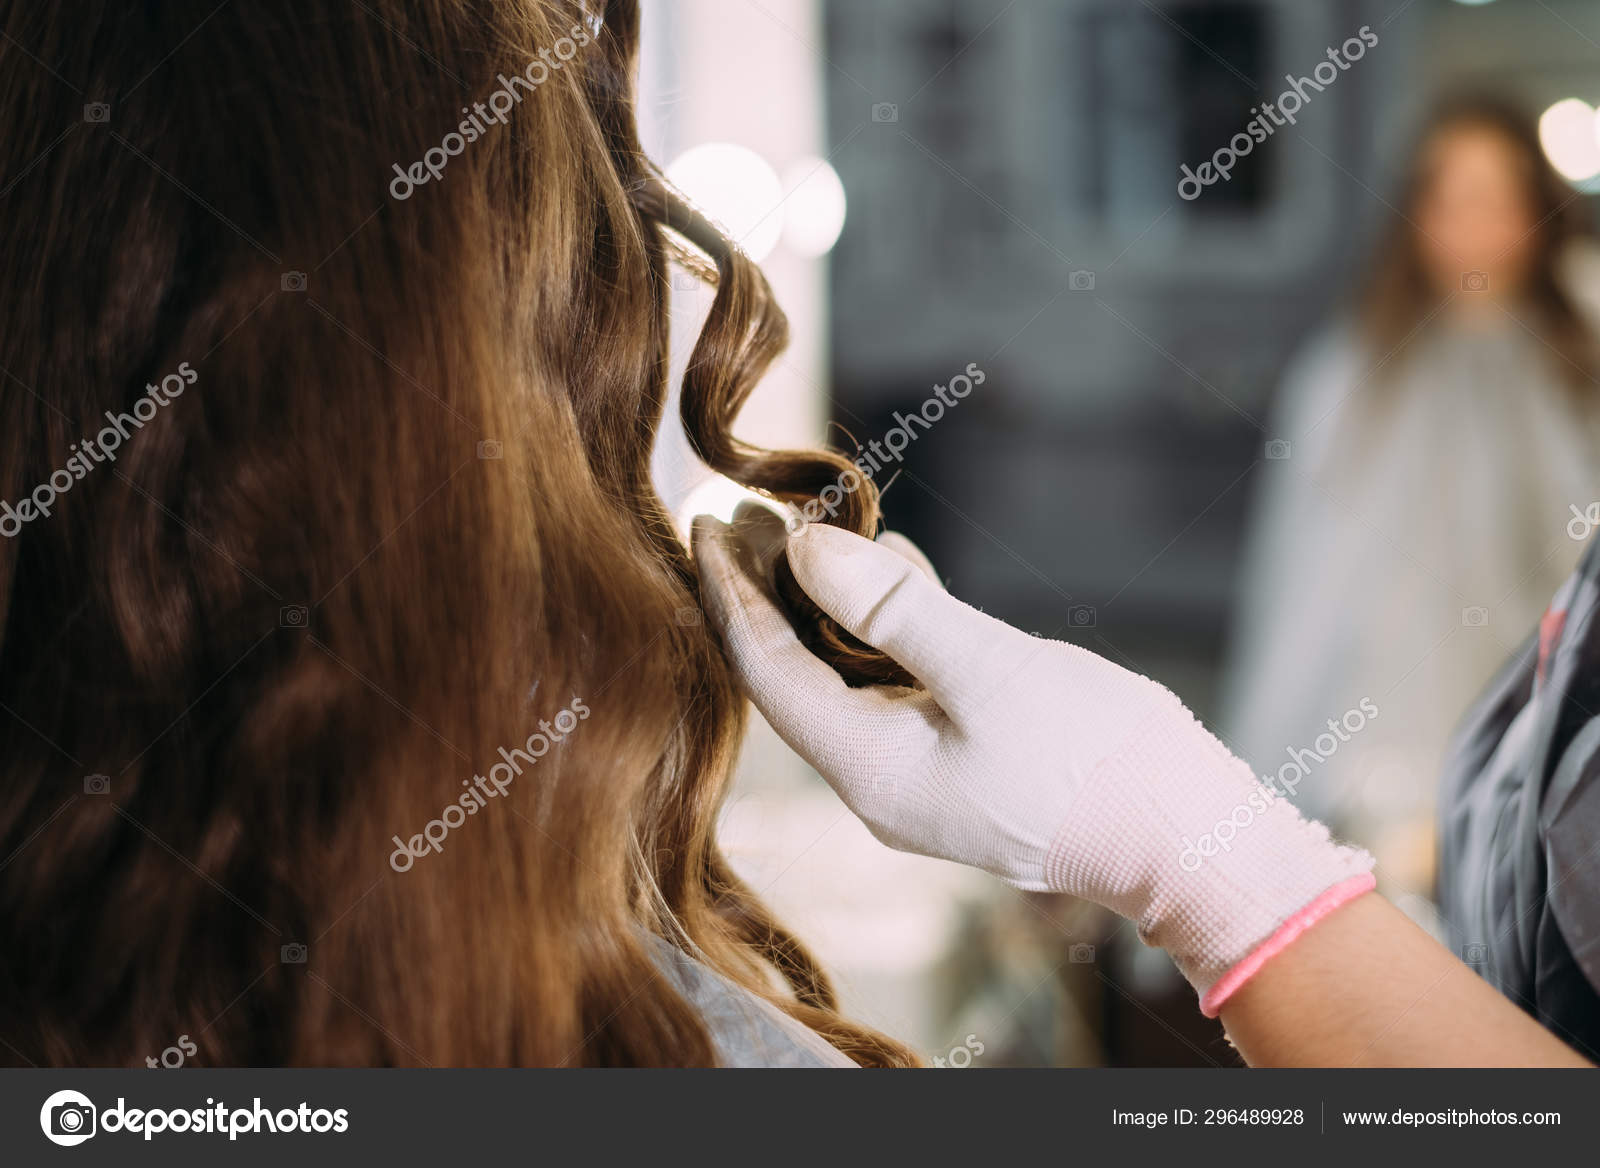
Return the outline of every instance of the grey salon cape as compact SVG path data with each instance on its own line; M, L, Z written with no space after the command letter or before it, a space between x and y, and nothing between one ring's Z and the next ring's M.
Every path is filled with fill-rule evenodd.
M719 1066L730 1068L848 1068L856 1065L819 1035L661 938L646 938L654 961L685 999L699 1011L716 1048Z
M1468 715L1451 749L1441 789L1440 904L1456 952L1505 995L1588 1058L1600 1061L1600 544L1592 540L1576 572L1559 591L1535 634L1502 671Z

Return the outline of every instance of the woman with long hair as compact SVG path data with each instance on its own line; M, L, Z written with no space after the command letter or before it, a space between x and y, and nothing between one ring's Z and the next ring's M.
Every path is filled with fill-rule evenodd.
M875 540L876 497L859 475L825 527L747 513L732 528L701 518L687 549L650 485L649 454L667 395L668 262L676 253L717 285L682 391L685 432L708 465L778 504L807 505L854 468L839 455L757 452L730 438L731 419L784 340L784 323L756 266L675 196L638 148L631 96L640 20L636 0L133 6L102 1L70 6L2 5L5 208L0 510L0 1056L17 1065L129 1065L187 1039L199 1065L908 1065L910 1051L840 1016L824 973L727 868L712 830L745 720L743 689L883 840L1116 908L1168 951L1255 1062L1323 1060L1360 1041L1380 1059L1578 1061L1373 896L1370 859L1276 801L1225 851L1200 842L1191 868L1176 843L1261 793L1251 777L1162 687L1072 647L1029 638L949 598L909 547ZM1393 957L1381 975L1351 966L1352 935Z
M686 432L709 465L777 498L807 499L849 464L833 454L768 455L733 442L730 421L785 340L785 322L756 266L672 193L639 148L633 114L637 3L435 1L401 5L4 4L5 211L1 494L9 509L0 551L0 1056L22 1063L127 1064L190 1033L211 1064L702 1064L727 1059L656 938L707 970L866 1065L910 1062L901 1046L839 1017L827 977L723 861L712 828L745 722L745 705L701 623L691 561L651 483L648 459L667 393L668 262L676 240L718 288L682 394ZM833 520L865 533L878 521L870 483Z
M1223 723L1229 743L1265 771L1274 771L1294 753L1309 765L1297 795L1308 809L1373 847L1394 889L1427 896L1431 892L1436 778L1453 724L1575 566L1582 545L1568 531L1600 496L1600 352L1592 300L1600 291L1583 203L1545 161L1533 120L1497 96L1469 95L1446 99L1434 110L1412 152L1388 234L1378 247L1352 313L1309 345L1286 379L1273 434L1283 458L1270 458L1240 611L1238 651ZM1354 742L1326 753L1328 722L1366 702L1376 713Z

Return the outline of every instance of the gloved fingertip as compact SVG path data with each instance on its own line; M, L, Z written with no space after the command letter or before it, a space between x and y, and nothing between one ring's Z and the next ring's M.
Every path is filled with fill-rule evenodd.
M850 532L821 522L805 522L795 526L788 534L790 544L818 551L822 550L824 545L836 546L854 541L868 542Z
M894 552L902 558L916 567L931 581L943 589L944 585L931 561L913 541L899 532L886 530L877 537L876 543Z
M908 576L923 580L921 571L887 547L842 529L813 524L806 536L790 538L787 559L799 585L821 609L845 627L853 635L875 644L862 625L885 597L897 591Z
M879 550L877 544L845 530L818 523L808 523L799 531L790 535L786 544L790 565L809 592L808 579L821 580L835 575L848 563L854 571L874 561ZM898 565L904 562L889 549L882 549L887 560ZM864 563L857 558L866 556Z

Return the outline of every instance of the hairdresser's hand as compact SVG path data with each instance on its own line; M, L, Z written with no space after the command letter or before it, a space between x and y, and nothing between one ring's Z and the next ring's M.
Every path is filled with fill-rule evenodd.
M791 536L771 511L749 504L730 527L704 516L695 522L694 544L707 606L744 687L775 730L822 774L877 837L892 847L978 866L1023 889L1063 891L1095 901L1137 922L1145 941L1168 949L1212 1011L1242 977L1225 977L1263 944L1370 886L1370 856L1329 842L1328 833L1260 784L1164 687L1073 645L1032 637L951 598L909 542L876 543L812 523ZM889 654L922 682L925 689L853 688L802 646L771 593L771 566L785 551L800 586L850 633Z

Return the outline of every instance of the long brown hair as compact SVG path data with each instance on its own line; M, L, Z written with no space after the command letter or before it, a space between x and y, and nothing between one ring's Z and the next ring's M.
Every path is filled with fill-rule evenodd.
M669 259L677 248L718 285L682 394L690 438L716 468L779 499L803 502L849 465L840 455L754 452L729 438L732 418L785 340L785 323L758 268L670 191L637 144L632 89L639 30L637 0L206 3L0 4L0 106L10 114L0 152L3 384L0 388L0 499L32 514L0 546L0 1061L55 1065L137 1064L188 1037L201 1064L472 1065L702 1065L716 1058L705 1025L652 963L647 934L670 938L871 1066L913 1062L905 1048L840 1017L824 973L723 862L713 825L745 723L745 705L699 613L692 563L651 483L648 460L667 393ZM577 702L588 716L530 770L400 874L390 856L547 720ZM833 520L866 535L878 522L870 483ZM871 673L876 659L823 628L813 609L796 622ZM504 124L468 112L523 74ZM117 449L85 457L111 414L128 433Z
M1398 204L1402 214L1395 215L1361 291L1358 319L1373 350L1386 358L1400 354L1419 333L1444 299L1426 271L1413 218L1430 176L1431 146L1449 133L1465 129L1483 129L1498 135L1516 154L1534 229L1529 241L1531 261L1522 295L1529 327L1534 328L1559 356L1557 372L1578 390L1589 390L1600 367L1593 331L1563 283L1558 266L1566 248L1591 232L1582 199L1567 185L1545 157L1534 120L1511 101L1491 93L1464 92L1446 96L1434 106L1410 152Z

